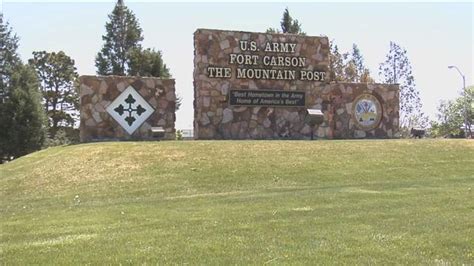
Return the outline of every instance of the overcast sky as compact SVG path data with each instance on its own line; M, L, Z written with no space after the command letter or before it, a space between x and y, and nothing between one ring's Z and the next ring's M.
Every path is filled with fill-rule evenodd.
M406 49L413 68L417 88L420 90L425 112L434 118L437 104L443 99L451 99L459 95L462 87L462 79L456 71L446 66L455 64L465 75L467 84L473 84L474 64L473 16L474 6L472 2L454 3L311 3L278 2L252 3L248 2L234 3L171 3L147 1L138 2L125 0L125 4L134 12L140 23L145 39L142 46L162 50L164 59L176 81L177 93L183 97L183 104L177 115L176 129L191 129L193 121L193 33L198 28L234 30L263 32L269 27L278 27L284 8L288 7L292 16L300 21L305 32L314 36L325 35L334 40L343 52L350 50L353 43L358 45L373 76L378 80L378 64L383 61L389 47L389 42L394 41ZM63 50L75 60L79 74L86 75L95 74L94 58L103 44L101 37L104 33L107 16L113 9L115 1L97 2L91 1L79 2L67 1L45 2L0 1L0 8L16 34L20 37L20 54L25 61L32 56L32 52L40 50L53 51Z

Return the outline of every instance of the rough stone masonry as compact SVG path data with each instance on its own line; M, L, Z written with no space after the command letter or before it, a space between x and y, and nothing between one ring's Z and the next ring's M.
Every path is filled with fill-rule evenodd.
M162 127L165 132L164 139L175 139L175 107L176 103L175 86L174 79L165 79L145 77L103 76L80 76L80 138L82 142L106 140L143 140L154 139L149 130L153 127Z
M327 37L304 36L289 34L271 34L250 32L198 29L194 34L194 139L309 139L312 129L319 138L391 138L397 135L399 122L399 89L397 85L354 83L337 83L329 80L329 42ZM324 115L324 122L314 128L304 122L307 109L320 109Z

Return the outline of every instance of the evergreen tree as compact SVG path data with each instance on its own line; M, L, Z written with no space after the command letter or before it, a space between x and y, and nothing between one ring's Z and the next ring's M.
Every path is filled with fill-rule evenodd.
M157 77L166 78L172 78L169 70L162 60L162 55L161 51L157 51L153 49L148 48L143 50L141 49L135 49L131 51L130 56L130 62L128 74L132 76ZM182 99L178 94L176 98L175 107L176 111L180 109Z
M9 160L39 149L42 147L45 137L45 127L44 112L41 105L41 100L38 89L37 80L33 70L25 66L23 66L17 52L19 38L13 33L7 22L4 21L3 14L0 13L0 163L5 160Z
M7 160L21 156L32 152L41 149L46 137L45 117L41 102L41 95L38 89L38 82L34 70L28 66L20 65L14 68L9 79L9 88L6 99L0 106L0 161Z
M8 22L4 21L3 15L4 14L0 13L0 103L4 101L4 99L7 95L8 91L9 78L11 77L13 70L21 62L17 53L18 43L19 38L14 34L9 26Z
M353 46L351 53L340 53L338 47L333 41L330 42L330 76L332 81L345 82L358 82L373 83L374 81L370 76L370 72L368 68L364 65L364 60L362 55L359 49L355 43Z
M370 72L371 71L367 68L365 68L360 76L360 82L365 83L375 83L375 80L371 77Z
M163 63L161 51L157 51L149 48L144 50L138 49L134 49L130 54L129 75L135 76L156 77L169 78L171 77L170 72L165 63Z
M407 131L411 127L418 126L411 123L414 121L420 121L419 117L424 116L421 110L422 105L418 90L416 87L411 65L407 55L407 51L394 42L390 42L390 49L384 62L379 65L379 75L381 76L384 83L395 84L399 84L400 88L400 125L402 128L402 133Z
M289 12L288 8L285 8L282 19L280 23L281 27L283 33L292 33L293 20L289 13Z
M106 34L102 38L105 42L101 50L96 57L95 64L97 68L97 74L102 75L119 75L124 76L127 72L128 66L130 62L130 52L134 49L141 49L141 41L143 40L142 31L136 18L133 12L131 11L124 5L122 0L119 0L111 14L109 16L110 21L105 24Z
M334 39L330 43L330 66L329 64L330 80L333 81L345 81L344 72L344 61L343 56L344 55L340 54L338 46L334 43Z
M374 81L370 76L370 70L365 66L363 57L360 50L356 44L353 44L351 53L346 54L346 58L347 60L345 72L347 76L346 77L347 82L358 82L373 83Z
M357 82L358 80L358 76L357 67L354 62L353 60L348 59L348 54L345 54L347 55L343 58L347 59L345 61L347 62L344 67L344 76L345 82Z
M124 4L122 0L118 0L113 11L109 16L110 21L106 23L106 35L102 36L105 42L101 51L97 54L96 59L97 74L102 75L118 75L123 76L127 75L136 76L146 76L167 78L171 77L170 71L164 63L162 59L162 52L151 48L143 49L141 43L143 39L142 30L134 14Z
M175 110L178 111L182 104L182 97L178 94L176 95Z
M298 20L293 20L293 19L289 13L289 12L288 8L285 8L282 19L280 23L281 29L281 31L277 29L273 28L268 28L266 32L269 33L286 33L295 34L306 35L306 33L302 31L301 26L301 25Z
M44 50L39 52L33 52L33 58L29 60L30 65L34 67L40 82L40 86L43 97L44 107L49 119L50 134L53 139L59 127L72 127L78 119L79 97L75 83L78 76L73 60L62 51L49 53Z
M360 50L356 44L353 44L351 56L352 57L351 60L355 66L357 74L358 80L356 81L360 82L360 78L362 74L366 68L365 68L363 56L361 54Z

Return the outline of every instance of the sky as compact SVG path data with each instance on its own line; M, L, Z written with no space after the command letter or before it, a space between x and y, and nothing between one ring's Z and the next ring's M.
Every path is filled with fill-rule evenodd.
M394 41L407 50L415 79L423 104L423 111L432 118L436 119L436 108L440 101L452 99L458 96L462 89L462 77L453 69L448 69L449 65L456 65L465 76L467 85L474 85L474 55L473 20L474 2L447 3L437 2L423 2L419 3L401 2L392 3L386 2L268 2L255 3L251 2L157 2L152 0L132 1L125 0L125 4L134 12L143 30L143 47L162 50L164 60L176 81L176 91L183 98L181 107L177 114L176 129L193 129L193 33L200 28L263 32L270 27L277 28L285 8L289 7L290 15L302 24L302 29L310 36L326 36L337 44L341 52L349 51L354 43L358 46L373 77L378 80L378 65L383 62L388 51L390 41ZM0 0L0 9L20 40L19 53L25 62L32 57L32 52L44 50L50 52L62 50L74 59L80 75L95 75L94 59L103 44L101 36L105 34L105 25L116 1L96 2L92 0L79 1L57 0L47 2Z

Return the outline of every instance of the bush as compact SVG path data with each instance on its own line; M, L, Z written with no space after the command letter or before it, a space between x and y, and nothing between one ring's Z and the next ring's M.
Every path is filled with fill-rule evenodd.
M51 147L65 145L74 144L79 143L79 130L71 127L62 127L57 130L54 136L54 137L49 136L45 143L46 148L47 147Z
M183 137L182 130L176 130L175 137L176 135L176 140L183 140Z

